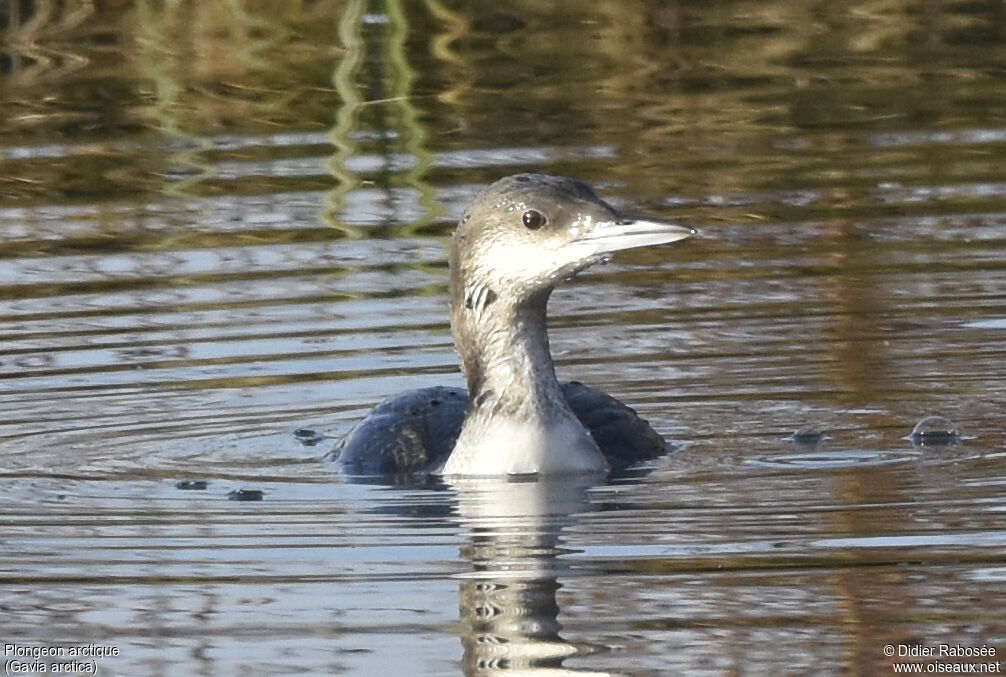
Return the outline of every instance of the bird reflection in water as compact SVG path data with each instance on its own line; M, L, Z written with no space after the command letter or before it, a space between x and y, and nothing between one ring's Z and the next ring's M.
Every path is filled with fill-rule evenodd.
M464 674L471 676L504 674L553 675L605 675L610 674L563 667L565 659L606 650L602 647L571 643L560 636L558 590L562 587L557 578L568 570L562 545L562 531L577 522L578 516L589 510L587 491L597 478L580 476L560 478L468 478L451 481L458 494L458 514L468 536L461 556L472 564L472 571L461 575L460 606Z

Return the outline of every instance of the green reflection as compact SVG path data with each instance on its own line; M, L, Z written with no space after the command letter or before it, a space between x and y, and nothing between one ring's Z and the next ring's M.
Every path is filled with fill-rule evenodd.
M336 122L329 134L336 151L326 165L337 181L328 194L325 218L330 224L352 236L362 236L361 232L344 222L345 196L362 185L362 179L346 165L363 150L354 140L362 131L372 131L376 138L374 145L381 168L374 170L371 183L384 192L389 203L396 202L395 190L403 185L417 191L422 214L417 218L396 218L394 222L405 224L395 232L408 234L436 220L443 211L436 199L436 189L424 178L434 163L434 155L428 146L422 111L417 108L412 91L415 75L408 52L409 19L400 0L390 0L369 6L363 1L350 3L340 18L339 35L346 52L337 65L332 79L342 100L336 115ZM369 112L374 120L374 129L368 130L362 119L363 112ZM400 136L406 154L402 158L395 142ZM364 20L369 18L369 25L364 29Z
M404 132L405 146L415 163L404 172L404 183L420 193L419 203L424 213L407 227L402 234L408 234L436 220L444 212L436 199L436 189L425 178L434 161L434 155L427 147L428 134L425 128L422 111L416 107L412 91L415 75L406 50L406 40L410 31L402 0L387 0L387 9L391 27L387 41L387 61L393 72L392 100L399 109L399 115Z
M362 19L366 6L366 0L348 0L338 22L338 35L345 52L336 65L332 80L341 100L336 113L335 123L328 136L336 150L325 165L337 182L326 194L326 208L323 215L328 223L351 237L362 237L362 232L343 223L341 219L345 196L357 188L360 182L354 174L345 168L346 162L358 153L351 135L357 125L358 112L364 100L356 88L355 79L364 55L362 36L360 32Z

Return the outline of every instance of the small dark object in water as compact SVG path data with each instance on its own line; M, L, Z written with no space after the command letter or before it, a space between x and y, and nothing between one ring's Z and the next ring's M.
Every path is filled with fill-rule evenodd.
M815 445L827 439L827 436L818 429L811 427L806 427L798 430L789 437L794 443L804 445Z
M918 422L907 439L917 446L938 445L955 445L961 441L961 436L955 424L947 418L940 416L928 416Z
M305 446L315 446L325 439L325 435L313 430L304 428L294 430L294 437Z
M208 482L204 480L183 480L175 483L175 488L181 490L205 490L208 486Z
M253 489L240 489L229 492L228 499L234 501L259 501L263 499L265 493L261 490Z

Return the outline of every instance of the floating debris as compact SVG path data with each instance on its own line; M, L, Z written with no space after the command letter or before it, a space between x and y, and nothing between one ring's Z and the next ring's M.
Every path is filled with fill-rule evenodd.
M176 482L175 488L181 490L205 490L208 486L208 482L204 480L184 480Z
M959 431L953 422L943 416L928 416L918 422L907 439L917 446L940 445L954 445L959 443L962 439Z
M255 489L239 489L229 492L228 496L228 500L237 501L259 501L263 499L265 493L261 490Z
M794 443L802 445L815 445L829 438L818 429L811 427L806 427L798 430L789 437Z
M305 446L315 446L325 439L327 439L325 435L314 430L303 428L294 430L294 435L298 441Z

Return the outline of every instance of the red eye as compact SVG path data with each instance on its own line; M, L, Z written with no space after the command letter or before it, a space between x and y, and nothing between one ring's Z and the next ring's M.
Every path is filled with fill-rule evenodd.
M529 210L523 213L522 219L524 226L531 230L538 230L546 224L547 220L545 216L536 210Z

